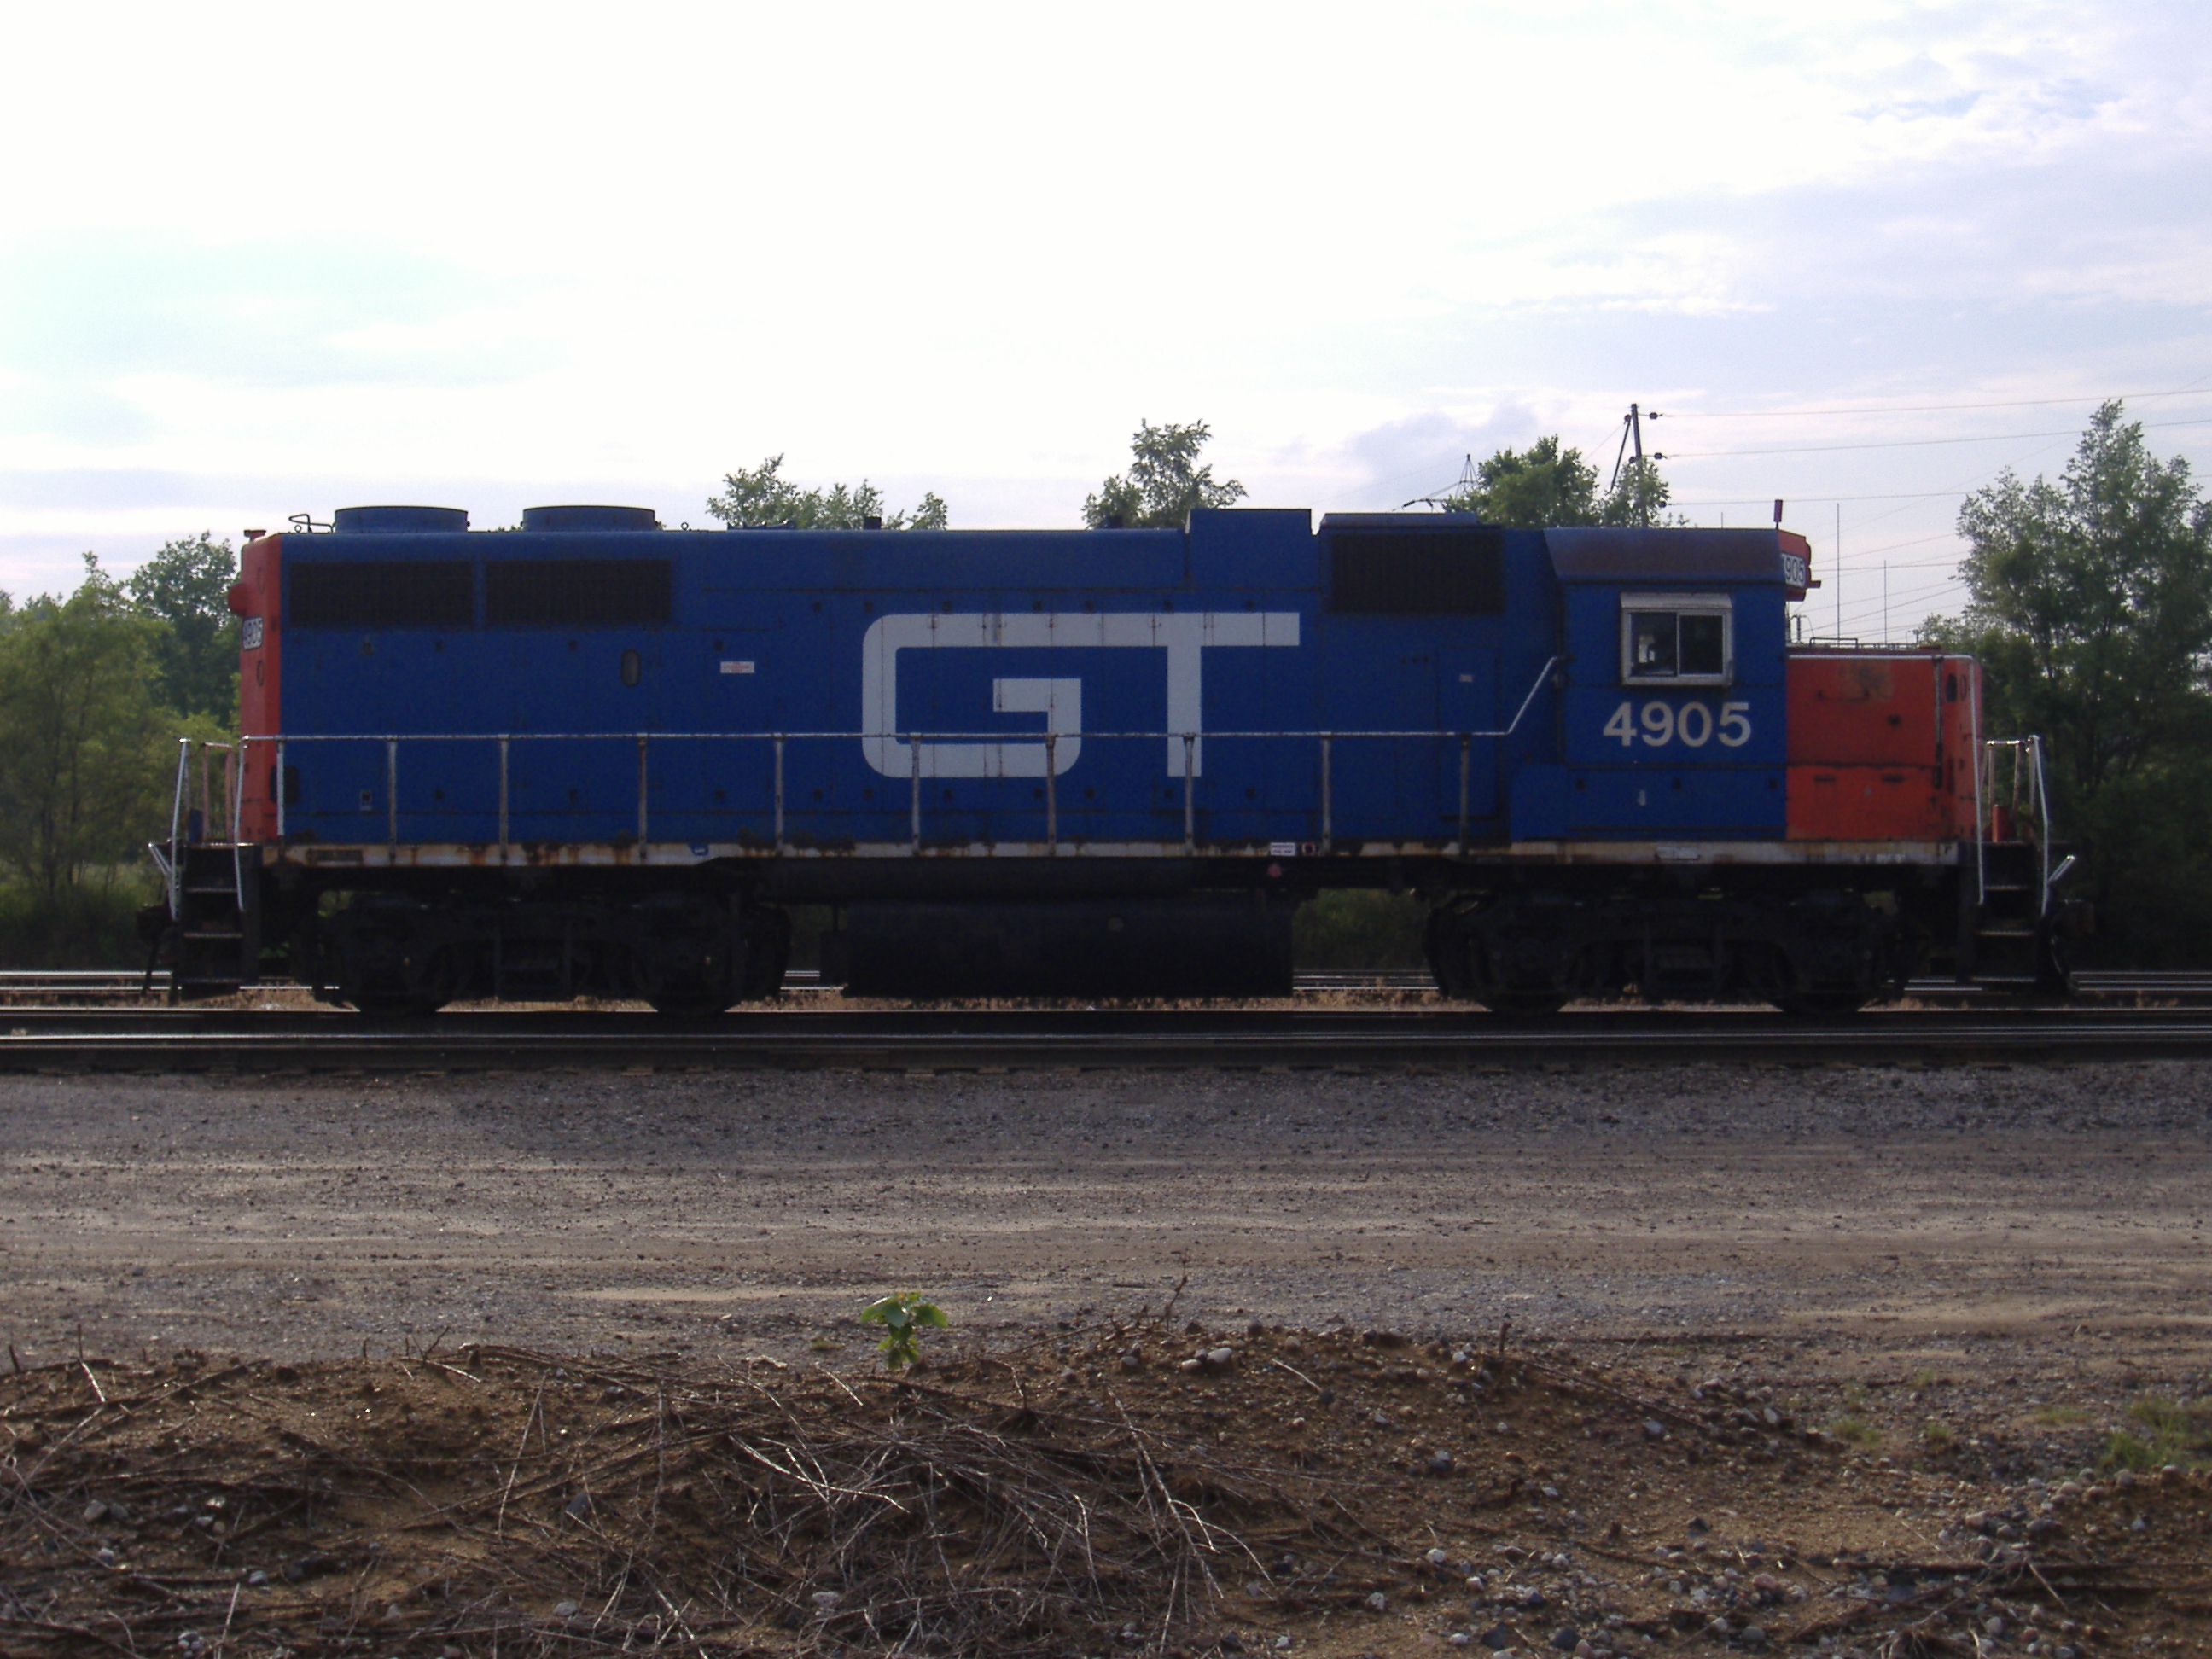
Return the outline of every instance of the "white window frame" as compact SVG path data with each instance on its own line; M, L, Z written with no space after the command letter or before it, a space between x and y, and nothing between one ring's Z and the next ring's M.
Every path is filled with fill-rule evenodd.
M1620 682L1626 686L1725 686L1734 684L1734 641L1732 595L1725 593L1625 592L1620 597ZM1634 673L1632 658L1633 619L1638 614L1661 612L1719 616L1723 624L1723 669L1719 674L1689 674L1652 675ZM1680 661L1679 621L1676 659Z

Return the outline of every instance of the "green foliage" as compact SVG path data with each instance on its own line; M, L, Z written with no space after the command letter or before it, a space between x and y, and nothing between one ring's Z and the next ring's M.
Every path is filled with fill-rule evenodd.
M43 902L97 881L92 874L131 857L155 829L172 723L161 717L154 696L155 653L165 624L134 612L118 587L87 554L85 581L68 599L41 598L10 617L0 635L0 863Z
M146 950L134 931L137 908L162 896L156 873L143 854L137 860L93 873L83 884L48 896L19 885L0 886L0 968L15 969L142 967Z
M2201 831L2212 808L2212 696L2205 665L2212 648L2212 506L2197 494L2185 460L2159 461L2116 400L2101 406L2059 480L2024 483L2008 471L1961 506L1958 527L1972 550L1962 565L1972 599L1962 617L1934 619L1920 631L1924 642L1974 653L1984 665L1990 706L1984 728L1994 734L2039 733L2045 737L2057 830L2086 866L2070 893L2099 901L2102 949L2116 960L2200 962L2212 921L2212 846Z
M229 541L212 539L204 530L196 537L168 541L125 581L122 589L132 608L167 625L152 641L158 702L183 715L204 715L227 728L236 726L239 652L237 619L228 610L227 593L239 570Z
M1846 1413L1835 1419L1826 1425L1826 1432L1839 1441L1864 1449L1879 1445L1883 1438L1880 1431L1863 1419L1853 1413Z
M1602 525L1658 526L1687 525L1685 515L1666 514L1672 490L1651 459L1640 459L1627 461L1599 505L1597 522Z
M914 1364L919 1359L919 1332L923 1328L946 1328L951 1322L941 1310L915 1291L890 1294L867 1305L859 1316L861 1322L884 1325L886 1333L878 1346L884 1355L887 1370L896 1370Z
M867 518L878 518L885 530L943 530L948 526L946 503L932 490L912 512L885 512L882 492L865 479L855 488L839 483L825 489L801 488L781 477L782 453L768 458L759 467L725 475L723 494L709 498L706 507L712 515L731 526L811 529L862 529Z
M1293 959L1300 969L1348 970L1420 968L1425 963L1425 933L1429 907L1413 896L1376 890L1346 889L1326 890L1300 907L1294 920Z
M1538 437L1525 453L1503 447L1476 467L1476 482L1446 496L1442 504L1449 511L1474 513L1494 525L1534 528L1598 523L1597 472L1576 447L1562 447L1560 438L1554 434Z
M2139 1471L2159 1468L2169 1464L2197 1468L2212 1460L2212 1399L2184 1404L2159 1396L2148 1396L2131 1404L2127 1415L2136 1428L2116 1431L2108 1437L2100 1463L2106 1469L2126 1468Z
M1085 498L1083 520L1089 527L1185 528L1194 508L1227 507L1248 494L1243 484L1235 480L1215 481L1210 464L1200 465L1197 456L1212 435L1206 422L1156 425L1141 419L1139 429L1131 437L1132 461L1127 472L1108 477L1098 492Z
M1477 465L1475 482L1443 497L1440 504L1448 511L1474 513L1490 523L1516 527L1659 525L1681 521L1665 514L1671 489L1650 459L1631 460L1623 465L1609 490L1599 491L1597 471L1576 447L1563 447L1558 434L1537 438L1524 453L1504 447Z

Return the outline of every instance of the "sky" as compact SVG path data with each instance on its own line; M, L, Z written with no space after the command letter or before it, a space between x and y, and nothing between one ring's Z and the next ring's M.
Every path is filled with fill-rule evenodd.
M1693 522L1766 523L1775 497L1815 550L1808 631L1902 639L1923 614L1957 608L1958 504L2002 471L2057 473L2099 400L2124 396L2159 453L2212 459L2212 31L2191 3L1822 4L992 4L124 6L90 3L13 14L0 210L0 586L19 596L74 586L85 550L124 573L167 540L380 501L461 506L489 528L538 503L617 501L698 525L722 474L778 453L799 483L874 480L897 506L936 489L958 526L1071 526L1140 420L1209 422L1212 462L1260 505L1376 511L1449 488L1466 459L1554 432L1609 471L1630 403Z

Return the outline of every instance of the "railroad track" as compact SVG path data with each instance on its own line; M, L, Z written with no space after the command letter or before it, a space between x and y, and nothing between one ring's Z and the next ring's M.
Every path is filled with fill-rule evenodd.
M753 1068L933 1071L1091 1068L1216 1068L1426 1069L1659 1062L1944 1065L2212 1057L2212 1012L2104 1008L1872 1011L1845 1019L1808 1023L1773 1013L1715 1011L1571 1011L1545 1021L1512 1022L1479 1012L1432 1007L1395 1009L1135 1009L861 1012L761 1007L690 1024L624 1012L448 1014L415 1022L379 1023L343 1012L19 1008L0 1017L0 1070L20 1072L374 1072Z
M0 1007L146 1006L166 1001L169 984L166 969L153 975L149 991L143 972L121 969L0 971ZM2079 976L2077 1000L2092 1003L2120 1000L2171 1000L2182 1004L2212 1004L2212 974L2198 971L2087 973ZM1355 992L1419 994L1435 989L1433 978L1425 969L1355 970L1310 970L1296 975L1293 987L1297 994ZM1940 980L1913 981L1906 994L1912 1000L1948 1003L2003 1003L2005 996ZM823 986L815 969L793 969L785 976L785 992L829 994L836 988Z

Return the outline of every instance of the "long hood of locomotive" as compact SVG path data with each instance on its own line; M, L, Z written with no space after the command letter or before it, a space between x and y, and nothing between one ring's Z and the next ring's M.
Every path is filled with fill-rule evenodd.
M1805 566L1775 532L1504 532L1452 516L1198 513L1188 531L287 534L252 543L235 602L246 615L246 830L275 859L325 866L692 864L728 859L1462 856L1747 861L1849 857L1941 861L1951 821L1938 811L1861 836L1832 787L1816 834L1791 834L1793 680L1784 614ZM1647 648L1671 595L1682 599L1684 661L1710 648L1710 617L1726 615L1725 667L1677 685L1634 677L1627 653ZM1827 678L1823 694L1874 685Z

